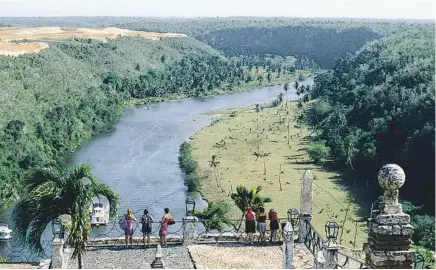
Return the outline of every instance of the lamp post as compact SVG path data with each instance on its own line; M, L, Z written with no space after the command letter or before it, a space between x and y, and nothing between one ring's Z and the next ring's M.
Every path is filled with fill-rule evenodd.
M186 216L190 216L193 215L195 208L195 200L191 198L188 197L186 200L185 204L186 206Z
M332 221L328 221L325 225L325 231L327 239L327 243L329 244L331 243L336 244L336 240L338 236L339 230L339 226L336 222Z
M63 238L63 230L61 220L58 218L57 218L53 220L51 226L52 224L52 230L54 240L56 238Z
M289 209L287 213L288 215L288 221L290 221L293 227L294 228L300 224L300 216L298 210L294 208L290 209Z

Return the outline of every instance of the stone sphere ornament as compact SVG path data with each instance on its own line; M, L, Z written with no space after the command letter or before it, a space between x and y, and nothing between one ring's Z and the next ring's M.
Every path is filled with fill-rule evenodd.
M379 184L383 189L388 190L397 190L403 186L405 182L405 174L402 168L399 166L395 164L387 164L382 167L379 171L378 176L378 180Z

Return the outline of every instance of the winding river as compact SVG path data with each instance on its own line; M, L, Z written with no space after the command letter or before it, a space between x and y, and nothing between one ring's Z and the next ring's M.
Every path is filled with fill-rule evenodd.
M149 107L141 106L126 109L122 117L111 132L99 135L84 143L70 158L67 165L72 165L80 162L92 164L94 173L114 190L118 192L121 199L120 214L124 213L128 207L132 208L136 216L140 216L144 208L148 208L154 217L160 217L165 207L169 208L176 220L181 220L185 213L185 200L188 195L178 163L179 147L182 143L200 129L210 124L213 117L203 114L210 111L219 109L251 105L258 103L263 104L272 102L284 90L282 86L255 89L251 91L200 98L195 98L171 101L154 104ZM197 208L202 208L208 205L198 195L190 194L196 198ZM288 92L288 99L297 99L292 83ZM313 78L309 78L299 84L306 85L313 85ZM43 238L51 239L51 234L47 230Z

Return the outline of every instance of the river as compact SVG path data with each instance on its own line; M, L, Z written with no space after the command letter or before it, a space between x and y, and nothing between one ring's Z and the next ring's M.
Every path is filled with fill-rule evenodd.
M124 213L128 207L132 208L137 216L147 207L155 218L162 216L164 207L168 207L176 220L181 220L185 213L185 201L188 195L178 163L179 147L182 143L200 129L210 124L213 118L203 113L218 109L270 103L276 98L280 92L284 92L282 86L256 89L252 91L201 98L194 98L171 101L153 104L149 107L141 106L126 109L120 120L115 126L112 132L101 134L84 143L70 158L67 165L73 165L80 162L91 164L96 175L120 195L121 200L120 209L120 214ZM197 195L189 194L196 198L197 208L202 208L208 205ZM297 99L292 83L288 92L288 99ZM313 85L313 77L299 83L302 85ZM51 239L51 233L45 232L43 239Z

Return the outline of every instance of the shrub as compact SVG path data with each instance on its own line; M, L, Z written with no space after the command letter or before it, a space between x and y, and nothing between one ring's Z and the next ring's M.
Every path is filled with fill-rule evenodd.
M318 162L324 159L328 158L328 157L330 153L330 148L327 146L322 142L311 142L308 146L307 151L309 155L314 161L314 162Z
M195 191L199 191L200 187L201 178L198 173L199 170L198 163L193 159L191 146L188 142L184 142L180 147L179 166L185 175L184 182L187 187L189 192Z
M435 250L435 220L433 216L427 215L415 215L413 219L413 224L415 231L413 235L413 241L418 244L426 248L431 250Z

